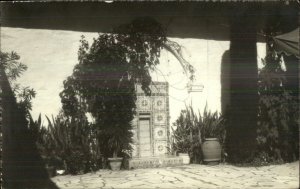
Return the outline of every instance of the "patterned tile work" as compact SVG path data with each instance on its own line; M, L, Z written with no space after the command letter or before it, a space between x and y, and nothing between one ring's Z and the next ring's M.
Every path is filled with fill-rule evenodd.
M144 168L151 168L166 167L182 165L182 158L178 157L159 157L155 158L145 158L137 159L137 158L129 160L129 169Z
M151 91L151 96L146 96L143 92L140 85L136 86L137 95L137 99L136 103L137 107L137 113L132 123L133 127L133 138L134 140L132 156L133 158L150 157L165 155L168 153L167 148L169 145L169 110L168 87L168 82L155 82L150 85ZM150 137L150 147L145 145L149 145L148 142L146 144L142 137ZM141 125L143 119L149 120L149 127L144 124ZM151 152L148 156L144 149L150 149ZM146 132L147 129L150 132Z

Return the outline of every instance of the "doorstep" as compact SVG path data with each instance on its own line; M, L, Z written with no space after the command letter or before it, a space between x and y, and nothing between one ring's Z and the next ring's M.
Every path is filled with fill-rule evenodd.
M148 168L167 167L183 165L183 160L181 157L175 156L161 156L159 157L152 157L134 158L130 159L128 163L129 163L129 169Z

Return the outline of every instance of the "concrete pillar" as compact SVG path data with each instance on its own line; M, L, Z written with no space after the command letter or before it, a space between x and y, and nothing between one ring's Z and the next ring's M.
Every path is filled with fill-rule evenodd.
M225 115L226 113L226 111L230 105L230 51L228 50L226 51L225 51L222 57L221 68L221 106L222 114Z
M255 17L247 10L245 11L241 11L235 14L231 21L230 48L230 76L229 80L230 86L230 104L228 118L227 138L226 143L226 150L228 154L228 161L233 162L245 162L253 155L255 148L255 143L257 123L257 117L258 99L257 86L258 70L257 66L256 29L256 24Z

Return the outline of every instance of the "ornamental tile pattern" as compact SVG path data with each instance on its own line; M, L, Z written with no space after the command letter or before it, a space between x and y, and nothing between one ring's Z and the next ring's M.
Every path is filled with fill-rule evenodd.
M154 82L150 85L151 91L151 95L149 96L145 95L140 85L136 85L137 99L136 103L137 107L137 114L132 122L133 128L133 149L132 156L133 158L152 157L166 155L167 153L167 148L169 144L169 115L168 82Z

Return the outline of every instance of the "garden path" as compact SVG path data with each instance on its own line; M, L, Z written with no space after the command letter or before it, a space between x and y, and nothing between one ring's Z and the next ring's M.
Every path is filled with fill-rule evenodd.
M115 172L108 170L101 170L94 173L90 173L82 175L72 176L71 175L57 176L51 179L62 189L82 189L123 188L137 189L152 188L164 189L183 188L279 188L277 189L299 188L299 161L281 165L274 165L259 167L239 167L223 164L212 166L193 164L183 166L162 168L141 169L116 171Z

